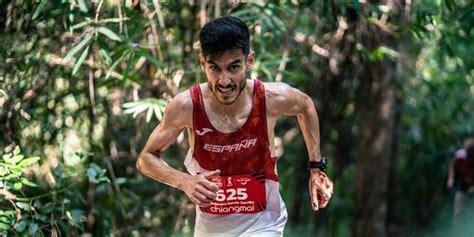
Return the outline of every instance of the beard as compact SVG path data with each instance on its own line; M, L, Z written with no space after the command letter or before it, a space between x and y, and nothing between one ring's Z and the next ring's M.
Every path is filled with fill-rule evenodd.
M228 105L232 104L237 100L244 89L245 89L247 80L245 79L238 84L240 85L236 85L232 83L225 87L218 84L216 84L213 88L209 82L208 85L215 97L218 102L219 103L223 105Z

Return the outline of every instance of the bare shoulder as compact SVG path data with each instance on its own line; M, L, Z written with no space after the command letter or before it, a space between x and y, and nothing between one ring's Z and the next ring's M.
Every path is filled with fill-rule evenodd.
M277 96L284 96L293 90L295 88L290 87L288 84L280 82L265 82L264 84L265 86L265 90L266 94L272 96L272 97Z
M274 115L289 114L294 114L305 108L308 99L310 99L308 96L296 88L292 87L285 83L277 82L273 82L269 83L265 83L265 89L267 110L270 114Z
M294 88L285 83L277 82L271 82L269 83L265 83L265 93L267 109L270 114L277 115L283 114L286 109L296 102L294 96L295 92Z
M179 93L170 101L165 110L163 122L165 122L173 126L178 128L191 127L192 125L192 117L193 105L192 100L189 89Z

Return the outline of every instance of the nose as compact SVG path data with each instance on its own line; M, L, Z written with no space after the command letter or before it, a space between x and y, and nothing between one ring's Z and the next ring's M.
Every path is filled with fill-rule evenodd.
M229 75L228 73L224 71L220 76L219 80L219 84L225 87L226 87L231 84L231 80Z

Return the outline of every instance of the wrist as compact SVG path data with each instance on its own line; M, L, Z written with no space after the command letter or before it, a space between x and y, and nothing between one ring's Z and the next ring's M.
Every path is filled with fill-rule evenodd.
M188 174L183 172L184 173L177 173L171 174L175 177L177 177L177 179L175 179L175 184L170 186L173 186L178 189L182 191L185 191L187 182L185 181L189 180L189 176L192 176Z
M316 170L323 171L323 172L327 169L328 163L326 158L324 157L323 157L318 161L309 161L309 168L311 171Z

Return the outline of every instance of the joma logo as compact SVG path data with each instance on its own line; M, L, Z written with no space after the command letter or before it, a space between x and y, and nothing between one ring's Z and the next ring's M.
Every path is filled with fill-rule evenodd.
M203 128L202 131L196 130L195 129L196 133L200 136L204 136L203 135L209 132L212 132L213 130L209 128Z

